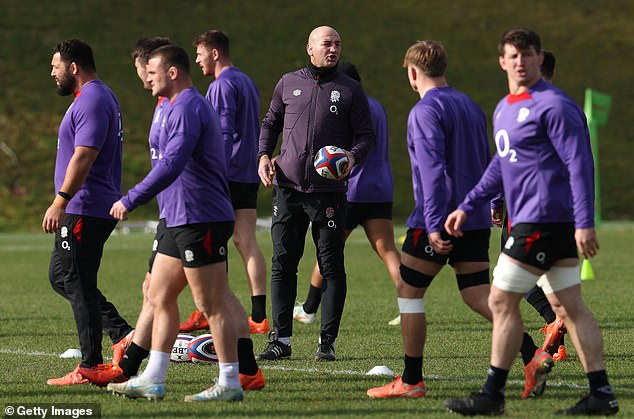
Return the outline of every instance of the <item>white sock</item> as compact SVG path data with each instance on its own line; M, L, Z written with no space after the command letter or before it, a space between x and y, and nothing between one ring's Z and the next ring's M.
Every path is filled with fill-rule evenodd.
M238 361L233 363L218 363L219 369L219 373L218 384L222 386L234 389L240 388L241 386L239 378L239 365Z
M168 368L170 359L170 354L158 351L151 350L149 359L146 367L142 373L141 376L155 383L164 383Z
M278 341L286 345L290 346L291 344L291 338L289 337L280 337L279 336Z

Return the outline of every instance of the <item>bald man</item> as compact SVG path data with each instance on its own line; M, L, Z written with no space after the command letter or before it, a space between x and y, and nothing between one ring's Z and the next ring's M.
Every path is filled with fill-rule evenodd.
M342 316L347 289L344 265L344 229L347 183L347 176L354 165L362 162L375 144L375 134L367 98L359 82L337 71L341 48L341 39L336 30L328 26L319 26L310 33L306 49L309 60L305 67L282 76L274 90L270 106L262 124L259 141L259 175L264 187L273 187L273 210L271 231L273 246L271 285L272 316L274 328L269 334L269 342L266 348L258 357L267 361L291 357L292 316L297 290L297 268L303 253L306 234L309 224L317 252L319 270L323 276L321 329L315 361L334 361L336 340ZM341 180L331 180L321 177L313 168L313 160L319 149L325 146L336 146L345 150L350 162ZM272 163L271 157L282 132L281 152Z

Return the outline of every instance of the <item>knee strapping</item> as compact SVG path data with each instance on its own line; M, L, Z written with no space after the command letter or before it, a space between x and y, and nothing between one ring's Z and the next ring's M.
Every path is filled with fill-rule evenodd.
M409 285L416 288L424 288L428 287L431 283L434 277L420 272L408 267L401 264L400 267L400 272L402 280Z
M545 294L549 294L576 285L580 283L580 268L578 264L577 266L553 266L539 278L537 284L541 287Z
M489 271L490 270L486 269L481 271L467 274L456 274L457 282L459 290L462 290L471 287L482 285L489 285Z
M423 298L400 298L397 299L398 303L399 311L402 314L419 314L425 312L424 302Z
M510 261L506 258L501 257L498 262L493 272L493 284L498 288L505 291L524 294L530 290L537 282L539 276L528 271L522 267Z

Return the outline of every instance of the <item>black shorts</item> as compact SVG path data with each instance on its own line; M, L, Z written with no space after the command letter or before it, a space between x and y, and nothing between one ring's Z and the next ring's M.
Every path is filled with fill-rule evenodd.
M234 210L241 209L255 209L257 206L257 194L259 183L247 183L229 182L229 187L232 205Z
M448 262L452 267L457 262L489 262L489 242L491 231L489 228L479 230L465 231L463 236L458 238L448 235L445 231L441 232L441 236L443 240L450 240L453 245L452 251L447 255L440 255L435 253L432 247L429 243L426 231L422 229L413 229L409 228L407 232L405 240L402 247L402 251L417 258L444 265Z
M168 227L165 236L158 243L157 252L170 256L180 258L184 267L189 267L194 268L216 263L222 262L227 260L227 243L233 232L234 221L221 222L199 223L175 227Z
M575 237L574 223L521 223L511 227L509 236L502 249L503 253L518 261L543 270L548 270L557 260L569 258L578 258Z
M152 246L152 252L148 262L149 267L147 272L152 273L152 266L155 258L158 251L159 244L164 240L167 234L167 228L165 219L160 219L156 231ZM161 253L166 254L171 257L180 258L180 254L176 248L172 249L164 249L165 251ZM167 251L172 251L172 253L168 255Z
M354 230L359 225L363 225L367 220L374 219L387 219L392 220L392 210L393 204L392 202L378 203L354 203L348 202L346 212L346 218L344 226L344 230Z

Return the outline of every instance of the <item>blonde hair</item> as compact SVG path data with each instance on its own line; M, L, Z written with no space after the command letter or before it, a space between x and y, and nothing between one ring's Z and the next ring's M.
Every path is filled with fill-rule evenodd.
M407 49L404 59L403 66L413 65L421 69L424 75L430 77L438 77L444 75L447 67L447 55L443 46L440 42L431 40L426 40L422 41L418 41Z

